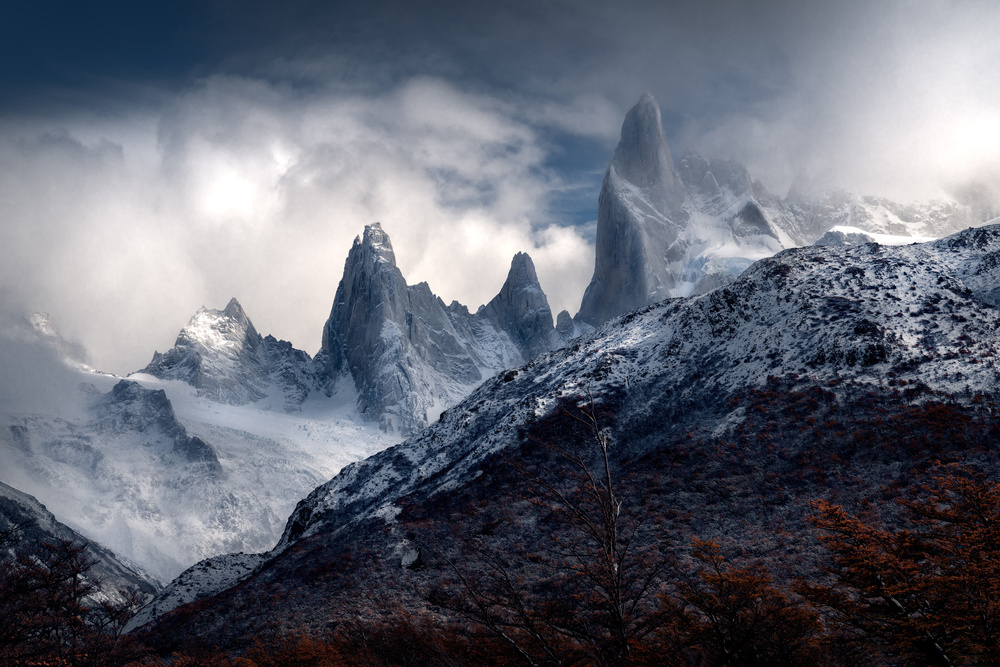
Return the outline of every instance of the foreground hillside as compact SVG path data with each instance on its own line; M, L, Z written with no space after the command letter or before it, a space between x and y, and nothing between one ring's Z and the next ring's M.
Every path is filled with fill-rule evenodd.
M215 575L207 589L215 594L174 610L147 627L148 639L167 652L201 644L240 650L263 630L331 638L355 647L406 617L416 643L444 635L470 651L468 632L501 641L492 656L502 661L522 656L523 641L506 642L481 609L487 587L506 580L507 597L542 608L577 599L571 572L579 572L579 523L558 518L581 490L576 473L596 471L600 488L614 487L624 520L641 525L634 542L642 567L657 563L646 600L674 600L701 565L725 556L738 568L769 574L786 600L797 599L792 582L817 575L823 553L817 527L806 520L822 499L890 525L906 517L894 499L908 496L935 466L961 461L964 472L996 475L1000 425L996 402L1000 228L994 224L920 246L886 247L873 244L788 250L754 265L731 285L699 297L669 300L614 320L570 346L491 379L425 431L344 471L297 505L276 548L250 573L241 568L224 591ZM892 656L891 647L857 643L858 659ZM599 447L604 432L610 441L606 478ZM523 622L507 629L530 635ZM593 416L597 431L580 427Z

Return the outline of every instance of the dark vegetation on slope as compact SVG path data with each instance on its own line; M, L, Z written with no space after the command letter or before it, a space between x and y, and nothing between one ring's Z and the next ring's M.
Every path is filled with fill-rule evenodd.
M625 598L612 603L598 573L605 549L580 516L601 517L600 493L587 495L588 472L606 487L600 446L579 420L588 401L572 401L524 431L520 447L487 458L475 479L452 491L428 496L419 489L400 500L396 520L367 519L329 535L322 532L300 539L253 578L220 595L177 609L144 638L163 655L228 664L883 664L987 664L997 650L997 588L1000 583L999 493L994 479L1000 438L1000 412L992 397L936 395L918 383L883 387L787 376L730 398L742 421L718 434L697 430L703 420L692 412L685 421L692 429L651 442L656 424L615 423L623 401L604 396L595 416L610 432L609 467L616 503L621 503L618 543L628 542L623 564ZM634 430L644 432L642 449L628 446ZM978 508L979 524L964 519L970 503Z
M97 562L91 556L86 544L67 539L32 539L34 523L28 519L15 523L6 523L0 534L0 665L75 665L96 666L129 664L150 654L150 650L133 638L121 634L126 624L147 599L145 591L133 587L119 590L114 598L109 597L92 571Z

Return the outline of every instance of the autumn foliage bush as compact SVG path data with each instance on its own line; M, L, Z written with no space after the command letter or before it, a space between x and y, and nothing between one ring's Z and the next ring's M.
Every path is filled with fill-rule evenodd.
M811 520L827 553L819 565L828 578L826 583L801 583L800 592L837 622L846 635L855 637L888 656L916 663L945 665L966 664L1000 664L1000 487L981 474L959 466L949 466L935 472L928 481L915 486L908 497L899 500L904 521L890 526L873 518L861 519L830 503L817 500Z

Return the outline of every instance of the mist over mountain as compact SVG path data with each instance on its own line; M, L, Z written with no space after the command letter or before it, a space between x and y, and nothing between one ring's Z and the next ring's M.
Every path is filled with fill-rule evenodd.
M690 150L677 161L673 159L663 133L660 108L653 96L645 92L625 117L618 146L606 171L598 205L595 270L576 317L583 323L597 327L613 317L667 298L707 292L733 281L752 262L787 248L811 244L837 226L880 234L882 243L901 243L939 237L987 220L986 209L946 198L905 206L884 198L854 194L841 189L823 189L803 175L793 183L786 198L771 194L742 164L731 160L707 159Z
M3 26L0 104L0 246L6 249L0 279L14 300L51 314L68 338L83 342L95 367L122 375L148 363L151 350L167 350L199 304L221 309L235 294L261 330L312 354L341 274L341 255L365 224L381 220L396 244L397 264L411 283L428 282L447 304L456 299L474 310L494 297L516 251L530 253L553 311L575 314L593 272L595 202L627 111L645 89L659 101L665 138L675 159L688 152L741 164L771 192L783 198L802 169L826 185L907 205L946 195L994 215L999 97L987 76L1000 62L991 33L999 11L989 2L937 3L916 12L905 3L849 1L824 6L720 0L690 6L630 0L616 7L585 0L574 8L525 2L466 6L446 0L417 7L389 0L362 7L298 0L281 9L256 1L239 10L222 0L149 7L113 1L96 8L57 2L58 11L27 4L12 10ZM428 239L456 239L452 247Z

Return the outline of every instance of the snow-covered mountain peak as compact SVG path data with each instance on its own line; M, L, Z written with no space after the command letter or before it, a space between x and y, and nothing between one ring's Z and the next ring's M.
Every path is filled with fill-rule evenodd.
M246 346L253 350L259 342L260 336L237 300L233 297L223 310L209 309L203 306L195 314L179 334L175 345L194 345L208 349L234 348L241 349Z
M239 323L243 326L251 329L253 326L241 305L235 297L232 297L222 313L232 320Z
M234 297L223 310L200 308L180 332L173 348L165 353L156 352L148 366L141 371L162 379L181 380L197 388L199 394L217 402L238 405L258 401L275 393L283 397L282 405L285 410L296 410L316 385L316 370L309 355L282 341L260 335L238 301Z

